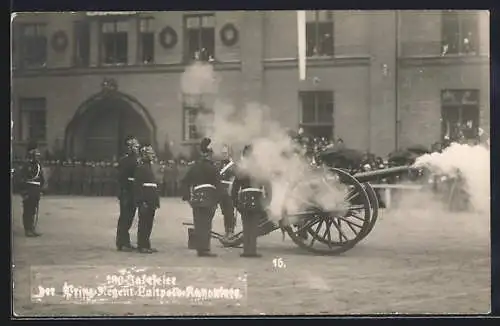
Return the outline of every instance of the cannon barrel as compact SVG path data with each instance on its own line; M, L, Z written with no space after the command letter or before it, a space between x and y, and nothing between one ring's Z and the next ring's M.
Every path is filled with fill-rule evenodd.
M357 173L353 175L358 181L362 183L371 181L392 176L404 174L416 169L408 165L406 166L402 166L387 168L383 169Z

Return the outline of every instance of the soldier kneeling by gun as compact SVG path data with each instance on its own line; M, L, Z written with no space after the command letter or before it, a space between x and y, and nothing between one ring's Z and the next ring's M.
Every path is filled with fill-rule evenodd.
M204 138L201 143L201 154L199 159L188 170L182 182L183 190L183 195L182 199L189 202L192 208L196 249L199 257L214 257L217 255L210 252L210 246L212 222L219 200L221 189L218 171L212 160L212 150L208 147L212 141L208 138Z
M257 238L259 235L259 224L262 220L267 219L265 207L269 204L271 196L271 188L269 183L261 181L251 177L245 172L239 171L234 181L231 196L235 207L240 211L242 220L243 232L243 245L244 251L240 257L262 257L257 252ZM247 145L243 151L243 159L247 159L251 155L252 149L252 145Z

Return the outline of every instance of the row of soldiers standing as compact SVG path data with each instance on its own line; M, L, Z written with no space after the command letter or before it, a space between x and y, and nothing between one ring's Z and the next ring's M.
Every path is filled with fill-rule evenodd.
M103 196L116 196L119 192L119 185L117 182L118 172L117 170L118 162L91 162L69 161L64 162L54 161L45 161L43 165L47 175L47 194L64 195ZM179 196L180 181L187 169L187 164L177 164L174 162L160 162L154 165L155 174L158 176L159 185L158 189L160 196ZM14 166L20 166L19 162Z

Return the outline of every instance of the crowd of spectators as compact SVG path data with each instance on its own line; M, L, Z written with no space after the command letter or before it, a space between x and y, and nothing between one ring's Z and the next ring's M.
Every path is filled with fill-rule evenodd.
M106 196L114 196L118 194L118 190L116 181L117 177L117 160L97 161L63 158L59 155L55 156L45 152L43 163L47 181L45 193L59 195ZM155 166L155 172L159 181L161 196L179 196L180 183L187 170L190 163L195 159L196 151L192 151L191 157L167 155L160 154L160 159ZM290 137L302 148L301 154L310 160L311 164L319 164L317 154L329 150L341 150L349 148L340 137L335 140L324 137L313 137L305 135L301 129ZM369 152L361 153L361 159L353 166L348 166L351 172L357 172L387 168L391 166L391 155L385 159ZM446 140L442 142L437 142L430 147L428 151L441 151L450 144L452 140ZM23 160L18 159L13 161L12 169L14 173L13 191L17 191L15 172ZM394 179L381 178L377 183L394 183L400 180ZM411 163L404 161L404 154L403 160L394 165ZM457 140L462 142L467 140ZM346 166L339 166L345 168Z

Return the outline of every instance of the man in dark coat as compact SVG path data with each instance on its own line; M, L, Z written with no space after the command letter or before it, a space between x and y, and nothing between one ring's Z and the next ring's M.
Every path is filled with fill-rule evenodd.
M140 163L135 171L135 193L134 191L135 202L138 208L139 213L139 217L137 238L138 250L140 253L149 254L159 251L151 246L150 239L152 231L155 214L156 210L160 207L160 200L158 190L158 183L152 167L152 163L155 159L155 153L151 145L145 145L140 150Z
M118 196L120 203L120 213L117 226L116 246L119 251L131 251L135 249L131 244L129 231L132 226L137 207L134 198L134 191L135 173L139 160L138 156L139 146L139 141L133 136L127 138L126 142L127 148L127 152L125 156L120 159L118 169L118 182L120 186L119 196Z
M27 162L22 167L20 173L20 189L23 201L23 224L26 237L36 237L42 235L35 230L38 217L38 210L41 194L41 190L45 183L45 180L42 166L40 162L40 153L35 143L30 143L28 146Z
M238 171L232 187L231 196L235 207L240 210L243 228L243 245L244 251L240 257L262 257L257 252L257 238L259 235L259 223L267 219L265 209L269 204L272 196L270 184L262 180L258 180L247 173L242 171ZM246 159L252 154L252 145L247 145L243 151L243 158Z
M203 257L214 257L217 255L210 252L210 246L212 222L220 196L221 188L219 172L212 160L212 149L208 147L212 141L206 137L201 141L200 150L201 154L199 158L194 164L190 166L182 181L182 200L189 201L193 212L194 230L196 247L198 256Z
M220 196L219 206L220 206L224 219L224 223L225 233L226 238L230 238L234 233L235 226L236 222L235 211L232 201L230 193L231 184L233 179L235 175L235 164L231 157L229 151L229 149L226 145L221 152L222 157L218 163L219 173L222 185L222 192Z

